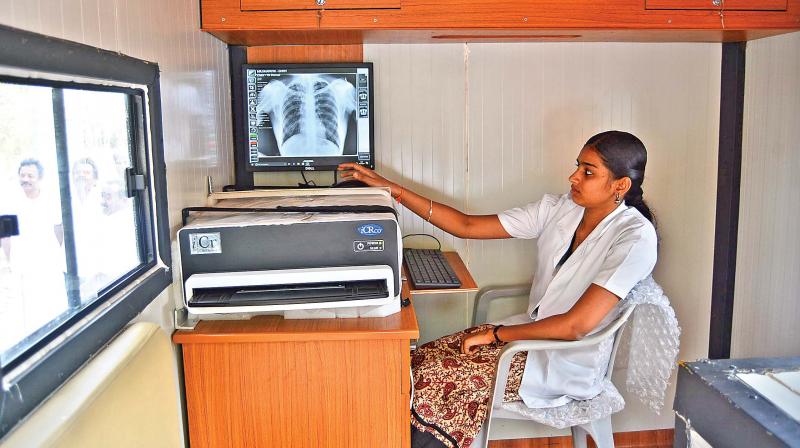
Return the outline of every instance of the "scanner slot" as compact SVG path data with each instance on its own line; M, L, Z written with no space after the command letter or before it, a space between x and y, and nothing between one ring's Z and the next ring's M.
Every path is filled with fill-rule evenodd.
M357 280L344 282L329 282L271 285L262 285L216 288L198 288L194 290L193 297L189 300L189 304L196 307L211 307L228 306L279 305L362 300L388 298L388 289L385 280Z

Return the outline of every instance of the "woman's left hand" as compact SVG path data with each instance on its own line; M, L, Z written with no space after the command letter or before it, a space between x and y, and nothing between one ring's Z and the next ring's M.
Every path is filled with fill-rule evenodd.
M490 344L494 342L493 328L488 328L488 329L467 335L462 339L461 350L463 354L471 355L475 353L478 349L481 346Z

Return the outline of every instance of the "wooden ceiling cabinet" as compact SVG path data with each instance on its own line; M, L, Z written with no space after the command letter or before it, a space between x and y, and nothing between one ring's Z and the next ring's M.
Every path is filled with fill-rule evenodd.
M727 11L787 11L788 0L646 0L646 9L653 9L678 10L704 10Z
M245 46L387 43L549 41L722 42L750 40L800 30L800 0L605 0L601 2L596 0L201 0L201 28L228 43Z
M344 9L399 9L401 5L400 0L241 0L241 11L277 11L300 10Z

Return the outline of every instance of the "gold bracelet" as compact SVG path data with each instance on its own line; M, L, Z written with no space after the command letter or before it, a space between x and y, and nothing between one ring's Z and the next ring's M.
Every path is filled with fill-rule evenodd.
M428 217L427 221L430 223L432 218L433 204L433 202L431 198L430 201Z

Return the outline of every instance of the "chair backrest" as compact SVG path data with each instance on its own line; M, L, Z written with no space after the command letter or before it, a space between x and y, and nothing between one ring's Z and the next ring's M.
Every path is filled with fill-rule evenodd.
M490 302L495 299L502 298L525 296L529 295L532 287L531 283L506 286L491 286L480 290L475 297L472 321L473 326L484 323L486 319Z
M631 305L624 308L620 314L609 326L619 323L615 331L612 349L607 367L605 378L610 380L613 372L613 367L618 350L626 324L636 305Z

